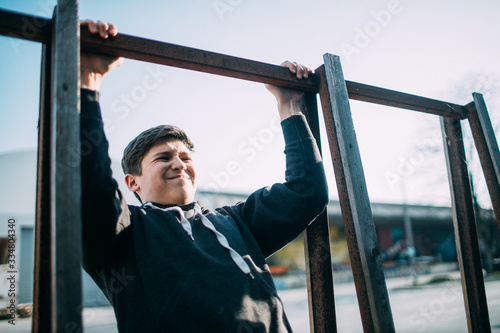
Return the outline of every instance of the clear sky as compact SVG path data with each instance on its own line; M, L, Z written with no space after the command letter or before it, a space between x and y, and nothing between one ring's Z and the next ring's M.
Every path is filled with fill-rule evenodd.
M129 34L275 64L287 59L303 63L314 69L321 66L323 53L331 53L341 56L345 79L461 104L471 102L473 90L484 93L494 123L499 125L500 89L500 2L495 0L413 1L332 1L322 0L300 1L225 0L165 1L124 1L80 0L80 17L106 20L116 24L121 32ZM283 179L283 142L276 122L278 118L274 99L261 84L127 60L124 65L106 78L102 88L102 105L112 158L119 160L126 144L142 130L163 123L179 125L187 131L195 143L200 188L228 191L247 192ZM370 199L381 202L402 202L405 191L409 202L442 205L450 202L438 118L415 112L352 102L351 106L362 157ZM0 125L0 152L36 147L40 53L39 44L0 37ZM49 17L55 4L54 0L0 0L0 8ZM323 135L324 155L332 199L338 198L326 139ZM483 206L488 206L488 196L483 183L476 184ZM471 168L477 174L477 157L471 157ZM479 172L474 180L483 180Z

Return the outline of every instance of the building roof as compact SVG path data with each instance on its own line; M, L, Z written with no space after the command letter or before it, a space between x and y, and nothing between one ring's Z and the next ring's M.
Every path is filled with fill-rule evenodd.
M35 149L27 149L0 153L0 173L4 175L2 190L0 194L0 213L7 214L34 214L35 210L36 186L36 171L37 163ZM406 209L413 222L422 225L452 225L452 211L450 207L414 205L406 205L390 203L380 203L372 202L371 206L375 224L378 226L402 224L405 210ZM224 205L233 204L246 198L249 193L223 192L211 192L198 189L198 197L205 201L209 207L219 207ZM328 206L329 221L331 225L339 226L343 225L339 201L331 200ZM481 210L481 214L489 221L497 223L492 210ZM113 169L119 168L119 163L113 162Z
M393 203L381 203L371 202L372 213L375 225L379 227L386 226L403 225L404 218L406 209L413 223L420 226L448 226L453 227L453 215L451 207L416 205L410 204L406 205ZM248 195L247 193L217 192L198 190L199 199L206 201L210 207L217 207L225 205L232 204L245 199ZM342 226L343 222L339 200L330 200L327 208L330 226ZM493 211L489 210L481 209L481 213L489 223L496 223Z

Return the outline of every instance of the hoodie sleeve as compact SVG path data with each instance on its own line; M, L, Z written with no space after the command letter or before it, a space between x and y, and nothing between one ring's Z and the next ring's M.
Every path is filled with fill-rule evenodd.
M119 238L121 231L130 225L130 214L126 202L118 188L117 182L112 176L111 161L108 155L108 143L105 137L99 102L99 93L91 90L81 89L81 158L82 200L82 227L83 249L83 267L87 270L99 272Z
M266 258L267 257L284 246L295 238L323 211L328 201L328 188L320 153L306 120L303 115L296 115L283 120L281 124L285 141L286 168L285 175L285 182L276 184L270 187L260 189L251 194L246 201L235 205L233 209L245 222L250 229Z

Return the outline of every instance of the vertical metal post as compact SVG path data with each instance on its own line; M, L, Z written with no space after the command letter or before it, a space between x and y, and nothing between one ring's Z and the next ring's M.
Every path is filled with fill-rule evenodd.
M469 177L461 127L459 119L441 118L444 146L446 156L452 201L453 215L456 242L459 265L462 279L462 285L469 332L491 332L481 262L472 194Z
M52 74L51 147L53 153L51 157L51 175L52 183L51 196L53 212L52 217L53 244L52 249L52 303L53 307L52 316L52 328L53 332L70 331L74 332L82 330L81 311L82 298L81 283L81 192L80 157L80 126L79 57L80 53L79 36L80 30L78 16L77 0L58 0L53 27Z
M328 218L326 209L304 232L304 239L308 293L310 325L310 332L319 333L330 333L337 332L335 310L333 280L333 271L331 257ZM320 130L319 125L318 109L315 93L306 93L306 114L310 128L317 142L318 146L321 152Z
M496 138L484 99L482 95L478 93L473 93L474 102L468 105L469 115L469 122L485 178L490 195L498 226L500 227L500 154L498 144Z
M365 332L391 332L395 331L379 248L369 200L358 146L351 114L348 95L339 57L329 54L325 54L324 59L325 63L324 68L319 68L320 80L320 94L330 147L346 234L363 326Z
M50 101L51 91L51 44L42 44L42 55L41 68L39 117L38 132L37 182L36 195L35 247L33 299L32 332L36 333L51 332L51 316L52 302L51 298L52 290L51 276L52 264L51 255L52 251L51 240L51 218L52 214L51 197L51 137Z

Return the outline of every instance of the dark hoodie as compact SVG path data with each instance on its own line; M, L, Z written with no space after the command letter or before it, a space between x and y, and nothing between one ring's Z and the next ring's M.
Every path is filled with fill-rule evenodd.
M286 164L285 183L260 189L251 194L246 200L233 206L209 210L200 202L178 207L167 207L149 203L139 206L127 205L111 173L108 144L104 134L97 92L82 89L81 137L82 141L82 180L84 268L102 290L113 306L120 332L290 332L291 328L285 315L265 259L299 235L316 216L322 212L328 200L328 191L321 158L313 137L303 116L292 116L282 122L285 144Z

